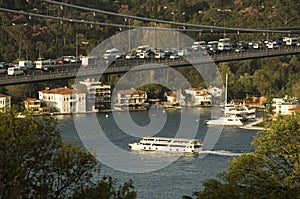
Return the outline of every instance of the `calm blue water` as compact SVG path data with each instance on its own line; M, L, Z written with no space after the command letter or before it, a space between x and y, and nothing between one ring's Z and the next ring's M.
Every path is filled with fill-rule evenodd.
M217 174L225 170L228 164L236 155L253 149L250 143L255 135L256 131L250 131L231 127L227 127L222 130L220 137L212 150L208 151L204 157L197 155L189 155L183 156L165 167L150 172L132 173L117 170L105 165L100 162L102 168L101 175L110 175L118 179L118 182L122 183L132 178L137 191L138 198L156 198L163 199L168 198L172 199L180 198L184 195L191 196L193 192L201 190L203 181L208 178L216 178ZM140 140L138 138L124 133L117 125L114 120L112 113L100 113L98 114L82 114L73 116L78 120L81 120L86 122L91 121L93 117L97 117L99 124L105 133L106 137L115 145L126 152L129 151L128 143ZM210 118L210 108L201 109L193 108L191 116L185 115L188 120L190 126L194 126L195 123L198 128L195 137L204 140L208 128L203 121ZM166 117L166 121L162 128L156 136L174 137L179 128L179 124L182 122L181 115L181 111L163 111ZM59 122L59 127L65 140L82 144L78 137L72 116L55 116ZM144 127L150 123L150 118L147 111L130 112L131 117L137 125ZM158 166L165 159L173 155L167 154L139 153L138 155L141 160L152 160L157 161ZM111 153L106 155L115 157L112 162L123 161L119 163L126 166L124 169L133 170L131 162L127 162L115 153ZM101 140L94 144L92 138L89 142L94 146L104 144ZM124 112L117 113L120 118L124 117L128 117ZM87 134L95 130L91 127L86 130ZM158 117L158 113L152 112L152 118ZM194 113L200 114L200 118L195 118Z

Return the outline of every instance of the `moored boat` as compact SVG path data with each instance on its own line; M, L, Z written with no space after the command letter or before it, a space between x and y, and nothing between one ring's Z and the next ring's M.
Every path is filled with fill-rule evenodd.
M216 125L233 126L241 126L245 124L243 123L241 118L235 115L231 115L229 116L221 117L216 119L208 120L207 120L204 122L208 125Z
M175 138L156 137L144 137L138 142L129 144L131 150L140 151L160 151L171 152L192 153L198 153L201 151L202 147L202 142L198 139Z
M250 108L247 106L243 104L244 105L237 105L231 104L227 104L224 108L224 112L227 114L255 114L256 110L255 108Z
M234 104L227 104L227 88L228 80L228 76L226 73L226 79L225 94L225 98L224 105L225 103L224 110L224 116L216 119L207 120L206 119L205 124L210 125L215 125L232 126L242 126L243 124L243 118L238 116L235 114L228 114L227 112L229 108L234 108Z

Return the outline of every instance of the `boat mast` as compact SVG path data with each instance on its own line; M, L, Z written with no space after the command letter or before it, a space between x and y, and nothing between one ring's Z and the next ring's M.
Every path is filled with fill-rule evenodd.
M227 98L227 94L228 80L228 74L226 74L225 81L225 97L224 101L225 99L224 104L224 114L226 118L226 112Z
M228 74L226 74L226 77L225 82L226 80L225 85L225 105L227 105L227 94L228 80Z

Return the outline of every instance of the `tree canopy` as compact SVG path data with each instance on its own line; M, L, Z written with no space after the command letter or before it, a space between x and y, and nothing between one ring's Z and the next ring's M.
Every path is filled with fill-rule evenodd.
M132 181L127 182L123 185L116 188L117 181L110 176L101 177L99 165L93 155L92 155L77 145L69 143L64 143L56 126L57 121L50 117L40 118L34 118L26 113L24 118L19 118L17 112L14 108L6 113L0 113L0 118L1 122L0 129L0 199L17 198L108 198L135 198L136 194ZM88 197L81 197L84 193ZM98 197L92 197L93 194Z
M300 113L290 116L280 116L269 125L266 126L266 129L258 134L252 143L255 148L255 152L246 153L234 159L229 165L226 171L219 175L220 180L213 179L209 179L204 182L204 190L196 193L197 198L262 198L299 198L300 192Z

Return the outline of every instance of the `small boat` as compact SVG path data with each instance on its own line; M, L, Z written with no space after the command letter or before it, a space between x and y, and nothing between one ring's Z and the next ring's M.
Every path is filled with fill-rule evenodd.
M242 122L242 118L241 118L236 115L228 115L230 116L221 117L216 119L208 120L205 121L205 124L210 125L215 125L232 126L241 126L245 124Z
M138 151L158 151L171 152L192 153L199 153L202 149L202 143L199 139L195 139L175 138L155 137L144 137L138 142L129 144L131 150Z

